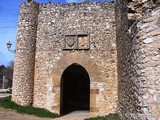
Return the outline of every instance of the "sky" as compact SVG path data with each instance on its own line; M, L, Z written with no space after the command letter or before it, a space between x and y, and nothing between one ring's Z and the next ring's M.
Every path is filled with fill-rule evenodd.
M19 8L20 4L26 1L27 0L0 0L0 65L5 65L5 66L9 65L9 62L13 60L14 60L15 53L8 51L6 44L10 41L12 43L11 50L15 50L16 42L16 38L17 28L18 20ZM54 3L65 3L78 2L82 2L85 0L50 0L50 1ZM49 0L35 0L36 2L43 3L47 3ZM93 1L95 0L91 0L89 1ZM97 1L101 1L103 0L99 0Z

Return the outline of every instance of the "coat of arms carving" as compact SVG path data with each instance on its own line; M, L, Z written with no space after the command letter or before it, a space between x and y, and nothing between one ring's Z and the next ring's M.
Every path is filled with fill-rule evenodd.
M64 42L64 48L62 49L67 50L88 50L90 47L90 35L88 34L78 34L74 35L65 35Z

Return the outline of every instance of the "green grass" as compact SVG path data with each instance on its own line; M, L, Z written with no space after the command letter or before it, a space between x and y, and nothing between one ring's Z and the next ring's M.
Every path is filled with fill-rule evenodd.
M23 114L35 115L39 117L54 118L56 118L60 116L56 114L54 114L52 113L47 110L41 108L37 108L30 106L22 106L18 105L15 103L11 101L11 96L3 98L0 99L0 107L3 107L4 108L16 110L16 112Z
M88 118L84 120L120 120L119 116L117 115L119 114L108 114L110 115L100 117L100 116L93 118Z

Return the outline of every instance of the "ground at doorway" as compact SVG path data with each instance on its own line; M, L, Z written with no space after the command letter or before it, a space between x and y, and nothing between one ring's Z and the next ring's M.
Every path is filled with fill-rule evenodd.
M4 94L6 95L2 95L1 100L1 104L2 106L0 108L0 120L21 120L23 117L23 120L84 120L85 118L89 118L90 116L90 115L89 111L76 111L66 115L59 118L41 118L34 115L21 114L16 112L15 110L7 109L3 108L3 105L6 106L6 105L2 104L5 102L5 104L9 105L13 103L10 103L10 97L5 97L9 95L8 94ZM16 105L12 105L10 106L14 106ZM11 107L6 107L9 108Z
M53 120L55 119L47 118L40 118L36 116L32 115L20 114L16 112L15 111L10 109L0 108L0 120L23 120L21 119L26 120Z
M0 93L0 98L2 98L7 97L11 95L10 93Z
M35 115L39 117L46 118L56 118L60 116L57 114L52 113L49 111L42 108L36 108L32 106L21 106L11 101L11 96L6 97L2 98L0 100L0 107L14 110L19 113L24 114Z
M72 112L66 115L59 118L53 119L56 120L83 120L90 117L90 115L89 111L76 111Z
M90 117L89 112L83 111L79 111L73 112L69 114L59 118L53 119L55 118L42 118L32 115L20 114L12 110L8 109L0 108L0 120L22 120L23 117L23 120L84 120L86 118Z

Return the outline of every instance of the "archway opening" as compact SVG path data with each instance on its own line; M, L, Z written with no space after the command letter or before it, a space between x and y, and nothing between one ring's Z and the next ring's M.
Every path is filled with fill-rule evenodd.
M62 75L61 80L61 98L60 111L60 115L64 115L69 113L73 111L80 110L89 110L90 100L90 79L88 74L84 67L81 66L81 65L74 63L65 69Z

